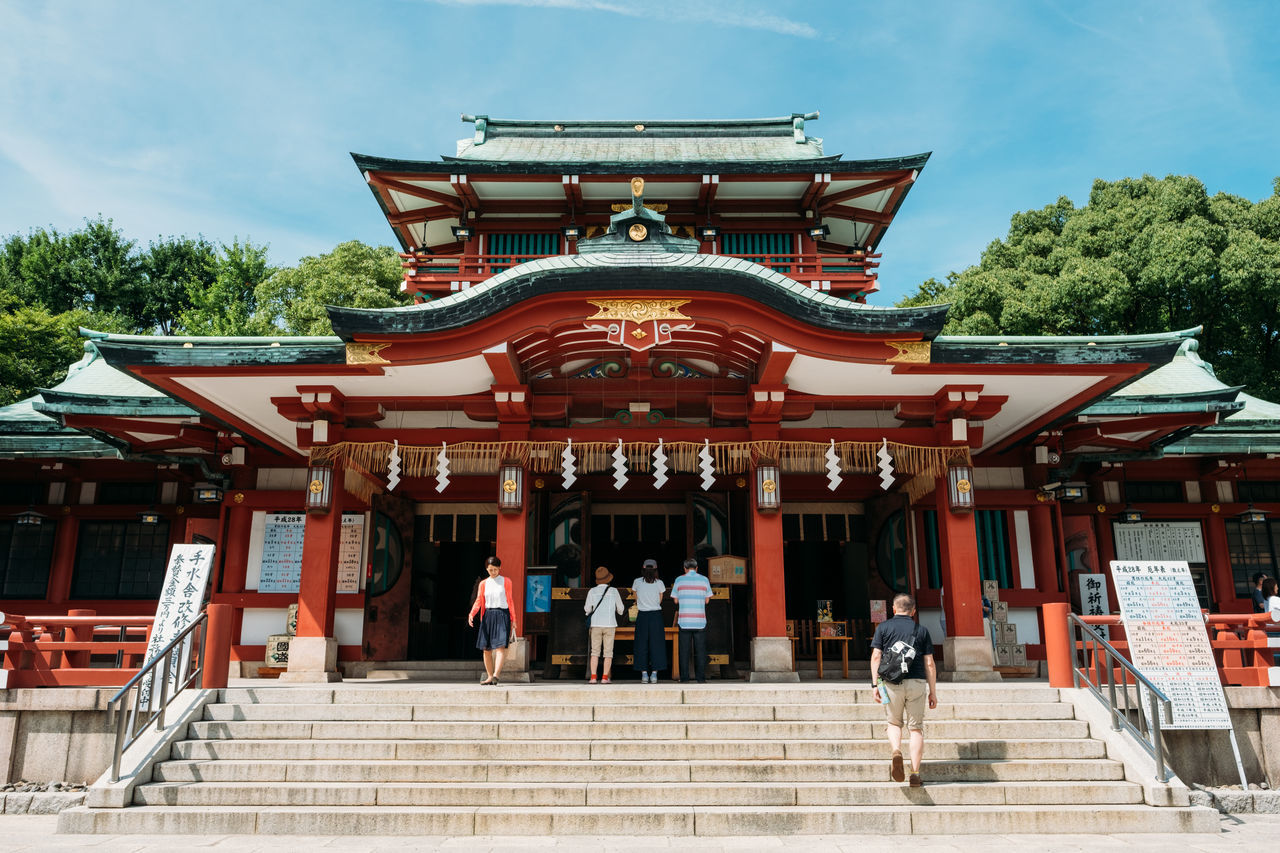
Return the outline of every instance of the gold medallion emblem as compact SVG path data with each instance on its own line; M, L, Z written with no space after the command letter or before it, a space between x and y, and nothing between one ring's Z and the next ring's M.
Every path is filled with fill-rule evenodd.
M504 493L514 493L517 489L517 482L513 479L508 479L503 482L502 486Z
M628 233L631 239L636 242L643 241L647 236L647 229L642 223L635 223L630 226Z
M769 479L762 482L762 491L766 493L772 493L776 491L776 484L774 480Z
M324 483L319 479L313 479L309 485L309 491L314 494L320 494L324 489Z
M970 492L972 488L970 481L966 479L959 479L956 484L957 491L963 494Z

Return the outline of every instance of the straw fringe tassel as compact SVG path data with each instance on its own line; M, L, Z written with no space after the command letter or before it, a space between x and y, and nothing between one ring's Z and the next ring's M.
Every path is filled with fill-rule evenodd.
M785 441L717 442L711 445L717 473L742 474L764 461L775 462L784 473L825 474L828 443ZM517 464L536 474L557 473L566 442L464 442L448 445L452 474L495 474L502 464ZM347 491L364 500L383 487L370 475L385 476L392 442L342 443L312 448L311 463L331 463L340 460L349 469L344 485ZM934 479L943 475L950 464L972 464L969 447L926 447L888 442L896 469L905 475L915 475L902 488L913 502L934 489ZM875 473L878 442L836 442L835 447L842 473ZM417 446L400 444L401 477L434 478L440 445ZM599 442L573 443L579 473L600 473L612 470L612 453L617 443ZM696 442L663 442L671 472L697 473L697 454L703 445ZM650 474L656 442L630 442L623 445L629 471L637 475Z

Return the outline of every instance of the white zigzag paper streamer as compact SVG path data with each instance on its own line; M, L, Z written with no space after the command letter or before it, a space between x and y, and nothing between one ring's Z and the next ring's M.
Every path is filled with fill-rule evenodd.
M878 466L880 473L881 489L887 491L894 481L894 470L891 456L887 449L887 438L882 439L882 446L877 452Z
M398 451L398 440L393 440L393 447L390 452L389 457L387 485L388 492L393 491L400 481L401 461Z
M436 491L439 493L443 492L450 482L449 476L450 472L449 467L449 460L447 456L447 442L442 442L442 446L440 451L437 456L437 461Z
M842 482L843 478L840 471L839 457L835 448L835 444L834 439L831 439L831 443L825 455L827 461L826 468L828 472L827 477L829 481L828 489L834 492Z
M666 456L663 445L663 439L659 438L658 446L653 453L653 459L654 485L655 489L660 489L668 479L667 474L668 469Z
M709 490L715 481L714 470L714 460L709 448L709 439L704 439L704 448L700 451L698 455L700 462L702 485L704 491Z
M612 457L614 459L613 468L615 472L613 476L616 490L621 490L627 481L626 457L623 451L623 443L619 438L617 446L613 452Z
M569 489L576 480L576 470L575 459L572 449L572 440L569 439L566 447L562 454L562 464L563 488Z

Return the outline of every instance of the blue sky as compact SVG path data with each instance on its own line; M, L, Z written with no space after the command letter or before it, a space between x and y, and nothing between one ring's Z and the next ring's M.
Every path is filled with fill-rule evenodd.
M371 0L363 2L39 2L0 0L0 235L50 224L66 230L101 212L142 243L161 235L199 233L219 242L237 237L269 244L273 260L287 264L351 238L386 245L392 236L347 152L427 159L449 152L469 128L457 120L462 111L512 118L740 118L822 110L806 130L825 139L827 152L858 158L935 152L884 241L880 305L911 291L920 281L974 264L985 244L1006 232L1011 212L1044 205L1064 194L1083 204L1093 178L1194 173L1210 188L1260 200L1280 173L1280 4L1265 2L894 2L766 2L762 0Z

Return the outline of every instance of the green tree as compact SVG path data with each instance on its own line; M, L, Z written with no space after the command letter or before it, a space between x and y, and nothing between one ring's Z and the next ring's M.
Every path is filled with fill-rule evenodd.
M64 234L54 229L34 229L25 237L15 235L6 240L0 254L0 285L25 305L38 305L55 314L75 309L113 312L141 323L141 304L144 297L144 282L134 241L125 239L111 221L100 218L86 221L84 228Z
M183 313L191 307L192 295L202 292L215 284L218 268L218 250L202 237L171 237L152 242L138 261L145 282L141 304L141 327L155 330L162 334L171 334Z
M271 331L254 319L256 307L255 289L276 271L268 262L267 246L257 246L249 242L241 243L238 239L229 245L222 245L215 260L213 282L206 287L201 281L189 281L187 287L189 307L182 311L174 328L191 335L230 336L267 334Z
M400 257L391 247L371 247L357 240L340 243L329 253L303 258L297 266L279 270L257 288L255 321L259 329L281 330L288 334L321 336L333 334L325 306L330 305L361 308L383 308L405 303L399 289L403 280Z
M1078 208L1065 196L1044 208L1014 214L1007 237L990 243L975 266L949 275L946 284L930 279L897 304L902 306L953 303L945 331L957 334L1119 334L1167 331L1204 325L1199 352L1218 369L1225 382L1247 385L1263 397L1280 398L1280 178L1275 183L1272 196L1257 203L1223 193L1210 197L1201 181L1187 176L1095 181L1087 204Z
M39 388L53 387L64 379L69 366L83 355L84 340L78 333L83 325L106 331L126 333L132 331L128 321L118 315L101 312L95 313L79 308L53 315L41 305L19 305L12 296L0 297L0 407L30 397Z

